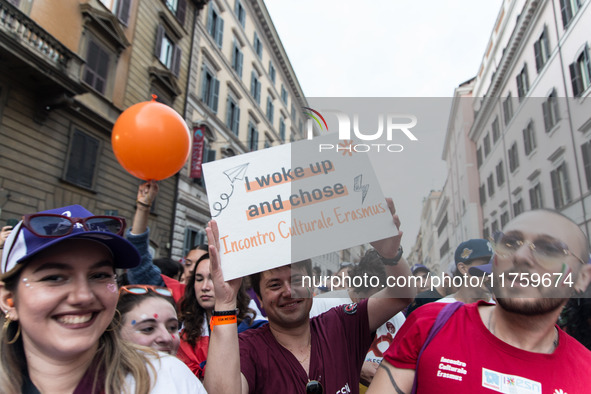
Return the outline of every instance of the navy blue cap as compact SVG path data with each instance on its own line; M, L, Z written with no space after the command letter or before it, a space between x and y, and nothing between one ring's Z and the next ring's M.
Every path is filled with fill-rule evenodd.
M487 240L483 239L471 239L461 243L456 249L454 257L456 265L459 263L468 263L476 259L482 259L480 258L490 259L493 254L493 250L491 244Z
M416 264L411 267L411 271L413 275L419 270L422 269L428 271L426 272L430 272L429 268L424 265L420 264Z

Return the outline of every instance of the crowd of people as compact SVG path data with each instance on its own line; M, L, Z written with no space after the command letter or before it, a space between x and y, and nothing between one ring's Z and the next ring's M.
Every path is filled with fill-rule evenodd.
M402 233L375 242L357 264L343 263L341 275L376 278L372 285L333 290L307 288L302 278L320 274L309 259L225 282L221 268L218 224L212 220L206 228L208 245L195 245L180 262L167 258L154 259L149 250L150 208L159 191L157 182L152 181L139 185L131 227L127 230L125 218L94 215L79 204L26 215L14 228L4 227L0 233L2 257L0 271L0 393L309 393L530 393L569 394L590 392L591 343L589 242L577 224L559 213L547 210L528 211L514 218L493 240L469 239L457 246L450 276L487 278L474 287L468 280L455 288L450 280L432 289L429 267L419 264L409 267L400 244ZM422 287L388 287L387 277L420 277ZM401 228L392 200L386 199L394 225ZM535 284L534 278L549 278Z

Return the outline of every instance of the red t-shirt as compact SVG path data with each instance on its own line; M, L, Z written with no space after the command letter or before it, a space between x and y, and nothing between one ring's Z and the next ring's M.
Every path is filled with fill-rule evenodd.
M487 303L481 302L465 305L455 312L424 350L417 369L418 378L417 393L482 393L490 394L494 392L518 394L575 394L591 392L591 352L571 337L559 329L559 344L553 354L545 354L535 353L516 348L502 341L489 332L480 317L477 307ZM403 326L384 355L384 359L396 367L404 369L415 369L418 354L439 311L448 304L433 303L424 306L410 314Z
M310 320L311 338L310 373L309 377L295 356L276 341L267 324L258 329L248 330L239 335L241 372L249 383L249 393L263 394L267 393L298 394L304 393L308 380L318 380L324 386L324 393L358 393L361 367L375 333L370 332L367 311L367 299L359 303L336 307Z

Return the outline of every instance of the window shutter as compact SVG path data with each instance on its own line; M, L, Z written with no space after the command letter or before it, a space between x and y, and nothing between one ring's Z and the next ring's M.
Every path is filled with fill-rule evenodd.
M536 68L537 72L539 72L543 66L543 62L541 48L541 40L539 40L534 43L534 48L535 58Z
M566 162L561 165L564 179L564 185L565 189L564 191L565 201L566 199L565 204L570 202L571 201L570 186L569 179L567 171L567 167Z
M223 32L224 22L222 18L218 17L217 21L216 28L217 29L215 37L216 37L216 42L219 48L222 48L223 40Z
M178 0L177 10L176 13L176 17L179 22L182 26L184 26L186 11L187 5L186 0Z
M581 149L583 158L585 174L588 189L591 189L591 161L590 152L591 142L587 142L581 146Z
M99 48L95 42L91 40L88 45L87 57L86 62L85 73L83 78L84 82L88 83L89 85L94 86L95 74L95 70L97 69Z
M255 71L251 71L251 88L250 86L251 95L256 98L256 88L255 81L256 83L255 75Z
M218 79L214 77L212 78L213 92L211 99L211 106L210 106L214 113L217 113L218 105L219 92L219 88L220 84Z
M256 100L258 104L260 104L261 88L261 83L257 78L256 83Z
M164 28L162 25L158 25L157 32L155 47L155 51L154 53L155 57L159 59L160 57L162 43L164 35Z
M552 126L550 110L550 105L548 100L547 100L542 103L543 116L544 118L545 132L549 132Z
M208 32L211 36L214 36L213 26L213 4L214 3L210 2L210 6L208 11L207 22L206 28Z
M179 77L180 73L181 59L182 51L180 47L176 45L175 44L174 51L172 65L172 70L173 74L177 77Z
M579 71L577 68L577 62L575 62L571 64L570 63L569 68L571 76L571 80L573 91L573 95L576 97L580 96L580 95L583 91L582 79Z
M238 51L238 70L237 72L240 77L241 78L242 78L243 60L243 53L240 51Z
M569 5L570 0L560 0L561 11L563 24L565 30L568 25L572 16L570 8L570 3Z
M207 104L208 104L208 99L207 95L208 83L207 79L208 75L208 68L204 65L203 64L202 71L202 79L201 96L201 100Z
M233 69L236 70L238 69L238 59L237 61L238 55L238 49L235 39L233 42L232 53L231 64Z
M131 0L121 0L118 2L116 14L118 18L121 23L127 26L128 22L129 22L130 10Z
M555 170L551 172L551 179L555 208L559 208L562 206L560 193L560 189L557 171Z
M109 56L107 52L99 48L98 58L99 57L98 61L97 76L94 87L100 92L104 94L105 90L105 83L108 76Z
M253 130L253 126L251 122L249 120L248 126L247 145L250 150L252 150L252 144Z
M237 105L233 113L234 118L233 120L232 129L235 135L238 136L239 132L239 125L240 113L240 109Z

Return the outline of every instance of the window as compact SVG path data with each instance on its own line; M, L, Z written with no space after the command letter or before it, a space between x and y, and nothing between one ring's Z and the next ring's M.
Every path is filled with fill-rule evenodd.
M131 0L101 0L105 7L112 11L112 12L119 20L123 25L127 25L129 20ZM18 7L19 0L9 0L9 2Z
M491 146L489 134L487 133L485 137L484 138L484 156L487 157L491 150Z
M170 37L166 32L163 26L159 24L157 31L157 37L155 51L155 55L166 68L172 71L174 75L178 77L180 72L181 50Z
M442 236L441 235L445 229L448 223L448 219L447 212L444 217L438 227L438 236Z
M501 161L497 164L496 168L497 184L499 187L503 185L505 180L504 177L504 169L503 162Z
M485 239L489 239L490 237L490 229L489 231L488 227L484 227L483 230L483 238Z
M509 150L508 149L509 168L511 173L513 173L519 166L519 162L517 146L516 142L515 141Z
M206 235L204 231L191 228L188 226L185 230L184 242L183 246L183 250L182 254L185 256L193 249L198 246L202 244L206 244Z
M524 212L524 206L523 199L519 198L513 205L513 207L514 217L515 217Z
M91 38L88 43L88 48L85 69L83 79L83 81L102 94L105 94L106 83L108 76L110 58L110 54Z
M533 122L530 121L526 128L522 130L523 135L525 155L527 156L537 147L536 143L534 127L533 126Z
M291 118L293 122L292 124L295 124L296 116L296 108L292 99L291 110Z
M480 168L483 162L482 147L479 147L477 150L477 168Z
M242 77L243 61L243 54L239 45L237 41L235 39L233 43L232 60L232 68L237 73L239 77Z
M587 45L575 62L569 65L571 79L571 83L573 88L573 95L576 97L580 97L585 90L588 89L591 84L591 66L589 56L589 49Z
M534 43L534 47L536 67L538 74L543 68L550 56L548 37L546 25L541 35L538 40Z
M68 160L66 168L65 180L79 186L86 188L92 188L98 157L99 159L99 149L100 145L99 140L76 128L72 135L69 148Z
M568 175L565 161L556 168L556 169L551 172L551 178L554 201L555 208L559 209L570 203L571 199L569 182Z
M286 129L285 120L283 116L281 118L280 116L279 130L279 134L282 141L285 141L285 137Z
M262 59L262 55L263 51L262 43L256 31L254 33L254 37L253 44L255 52L259 58L260 59Z
M239 136L239 127L240 109L238 105L232 96L228 95L227 104L227 111L226 124L231 131L232 131L235 136Z
M580 7L580 0L560 0L560 4L563 24L565 30L569 24L578 11Z
M504 124L507 125L510 121L512 119L513 113L513 105L512 96L510 92L507 97L504 101L503 104Z
M499 231L498 221L496 220L494 220L491 224L491 229L493 234Z
M264 149L270 148L272 145L272 143L267 139L265 139L264 145Z
M223 38L223 32L224 22L216 8L214 6L212 1L210 4L206 27L209 34L212 37L219 48L222 48Z
M521 102L523 98L527 95L527 93L529 90L529 82L527 70L527 64L525 64L522 70L517 76L516 78L517 86L519 101Z
M174 14L175 14L176 19L180 22L181 25L184 25L186 10L187 3L186 0L166 0L166 4L170 11Z
M582 155L584 164L584 168L585 174L588 190L591 190L591 141L589 141L582 145L581 144Z
M235 7L234 11L237 18L243 28L245 27L246 12L240 0L236 0L235 3Z
M440 258L444 258L443 257L450 249L449 244L449 240L447 239L444 243L440 249Z
M258 131L255 125L251 122L249 122L247 148L251 151L256 151L258 148Z
M271 124L273 124L274 116L274 107L273 100L271 96L268 96L267 102L266 115L267 118Z
M276 71L271 60L269 62L269 76L271 81L275 84L276 78Z
M500 218L501 222L501 228L505 228L504 227L509 221L509 213L506 211L502 213Z
M488 178L487 177L488 195L489 197L493 196L495 192L494 185L494 179L493 174L490 174Z
M532 210L534 209L538 209L543 208L542 192L540 182L533 187L529 189L530 205Z
M493 144L494 144L499 140L500 136L500 131L498 117L495 117L495 118L492 124L492 132Z
M219 80L215 77L210 69L204 64L202 68L202 85L201 98L204 103L215 113L217 113L218 106L219 86L220 85Z
M479 188L479 192L480 204L483 205L486 201L486 191L485 186L483 183Z
M558 101L555 90L553 90L551 94L548 96L547 100L542 103L542 108L544 120L545 127L545 131L547 132L551 131L560 119Z
M250 91L252 96L259 105L260 105L261 85L258 74L254 69L251 73L251 86Z
M288 102L288 93L283 84L281 87L281 98L285 105L287 106Z

